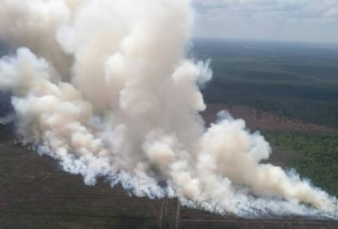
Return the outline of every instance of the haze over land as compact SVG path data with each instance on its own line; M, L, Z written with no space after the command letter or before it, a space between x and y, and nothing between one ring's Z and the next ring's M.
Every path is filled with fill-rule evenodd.
M280 167L259 163L271 154L270 146L259 133L248 133L243 120L235 120L225 112L221 112L218 121L209 128L205 128L199 112L206 108L199 86L210 80L212 74L207 63L185 58L193 27L194 19L190 1L174 0L115 1L101 0L75 1L46 1L38 0L26 2L15 0L1 2L0 17L0 35L10 48L11 52L0 60L0 89L12 92L12 103L15 109L18 134L23 142L35 145L39 153L49 155L56 159L65 171L83 176L86 184L94 185L98 177L104 176L113 187L118 182L138 196L148 196L152 198L178 197L182 204L219 213L232 213L248 217L255 208L261 213L319 215L335 217L336 199L298 176L295 171L285 172Z
M338 44L338 1L334 0L270 0L194 0L193 2L197 12L197 25L195 29L195 36L221 39L225 38L230 39L286 41L310 42L327 43L334 43Z

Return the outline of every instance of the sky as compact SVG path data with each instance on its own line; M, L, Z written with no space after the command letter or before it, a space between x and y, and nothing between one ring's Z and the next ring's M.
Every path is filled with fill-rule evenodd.
M338 43L338 0L193 0L193 4L196 12L196 24L194 33L194 37L222 38L231 39L260 40L285 41L313 42L322 43Z

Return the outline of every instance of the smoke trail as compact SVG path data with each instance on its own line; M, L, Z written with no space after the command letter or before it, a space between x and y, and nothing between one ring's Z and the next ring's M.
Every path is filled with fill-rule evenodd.
M0 90L11 90L13 103L18 121L17 130L23 141L37 145L39 153L50 155L60 163L65 171L83 176L86 184L94 185L97 177L104 176L114 185L120 183L136 195L154 198L169 197L178 197L182 204L219 213L233 213L244 216L250 215L254 209L261 213L320 215L335 217L336 199L302 179L294 172L285 172L279 167L260 162L269 157L271 150L269 145L259 133L252 134L247 131L243 120L234 120L228 115L220 114L221 119L206 130L199 112L206 108L198 84L206 82L212 77L207 63L198 62L184 58L193 23L193 14L189 0L59 0L10 1L0 0L0 37L10 44L15 54L3 57L0 62Z

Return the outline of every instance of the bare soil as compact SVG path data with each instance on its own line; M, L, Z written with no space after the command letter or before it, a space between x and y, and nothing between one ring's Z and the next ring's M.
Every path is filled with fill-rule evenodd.
M271 113L262 111L252 108L242 106L238 106L228 107L222 104L208 104L207 109L201 113L207 124L209 124L217 120L217 113L222 110L225 110L229 112L233 118L245 120L248 128L253 131L259 130L266 131L281 131L300 132L317 133L332 134L336 134L338 131L335 129L324 126L308 123L299 120L288 118Z

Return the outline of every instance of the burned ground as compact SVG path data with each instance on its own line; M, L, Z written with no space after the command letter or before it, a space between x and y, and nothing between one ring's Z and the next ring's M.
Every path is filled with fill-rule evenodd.
M294 228L303 229L320 228L333 229L338 227L338 221L322 220L289 217L283 218L271 216L257 219L245 219L232 216L222 216L180 206L176 199L151 200L147 198L138 198L128 194L123 188L119 186L112 188L102 179L94 186L86 186L79 175L72 175L62 171L54 160L46 156L41 156L26 146L15 143L15 139L12 133L13 127L2 125L0 133L0 227L8 229L46 229L68 229L77 228L81 229L136 228L209 228L256 229L265 228ZM277 163L284 160L280 158Z

